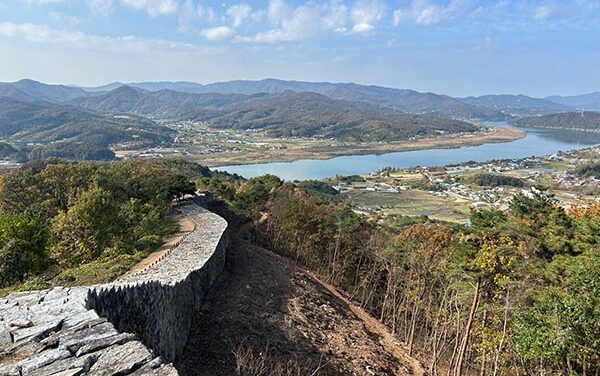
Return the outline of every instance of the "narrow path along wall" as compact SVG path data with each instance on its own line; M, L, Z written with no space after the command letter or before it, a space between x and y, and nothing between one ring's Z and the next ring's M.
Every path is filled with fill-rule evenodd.
M180 354L186 342L194 311L201 305L207 291L223 270L228 239L226 220L192 202L177 208L195 222L196 228L164 259L150 268L118 282L94 286L66 288L60 287L49 290L11 294L8 298L0 299L0 375L61 375L176 375L177 371L169 364Z
M223 270L228 236L223 236L227 226L226 220L196 205L186 205L178 208L196 223L196 230L190 233L180 245L166 258L150 269L130 277L127 281L99 287L90 291L88 299L89 308L95 309L99 315L106 317L119 331L136 333L149 346L171 363L182 350L186 341L194 311L198 309L208 289Z

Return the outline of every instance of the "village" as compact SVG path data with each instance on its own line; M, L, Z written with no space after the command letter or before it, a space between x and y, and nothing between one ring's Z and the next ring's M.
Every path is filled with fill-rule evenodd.
M354 210L370 217L378 217L390 215L422 216L445 221L463 223L467 222L471 210L485 208L507 210L515 194L531 195L537 190L543 190L553 194L563 207L568 208L575 204L585 205L598 200L596 193L600 192L600 176L577 174L576 167L596 163L600 155L600 149L591 148L577 151L563 152L547 156L490 161L481 163L470 162L442 167L418 167L407 169L387 168L365 175L333 179L330 183L345 199L353 205Z

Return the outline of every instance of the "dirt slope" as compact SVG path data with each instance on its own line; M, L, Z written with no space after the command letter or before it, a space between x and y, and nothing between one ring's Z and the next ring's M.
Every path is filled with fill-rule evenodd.
M233 352L252 352L259 357L268 354L268 361L273 364L297 363L303 370L292 374L339 375L403 375L422 374L419 363L406 355L404 351L382 325L345 299L329 286L325 285L313 276L297 267L290 261L252 244L234 233L224 278L209 294L207 303L195 319L185 351L176 364L181 376L200 375L228 376L236 374L236 358Z

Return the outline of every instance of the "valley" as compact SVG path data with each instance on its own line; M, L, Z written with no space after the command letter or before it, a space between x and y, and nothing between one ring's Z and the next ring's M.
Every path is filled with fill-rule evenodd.
M3 172L0 187L0 290L6 312L17 312L12 299L69 294L73 288L89 297L74 301L77 308L108 318L109 336L124 334L84 363L74 348L45 348L43 336L28 338L34 348L20 353L21 341L0 354L0 372L25 373L39 366L93 373L115 352L134 348L139 360L120 359L110 364L112 375L145 372L173 375L406 374L490 374L498 368L505 374L531 374L539 368L552 374L564 366L557 354L570 353L575 368L599 370L596 356L577 347L593 348L586 334L599 321L591 309L598 294L584 292L585 299L575 303L582 277L596 284L600 179L600 139L597 113L581 111L547 99L504 95L461 98L363 85L285 82L235 82L207 87L180 83L124 85L98 90L43 84L28 80L0 85L0 129ZM554 353L543 352L550 344L562 341L562 330L538 318L557 311L556 303L577 308L590 324L562 309L560 322L574 334L575 346L568 343ZM33 318L32 331L44 327L53 315ZM56 354L69 360L35 363L38 358ZM28 330L17 323L9 327L10 334ZM491 335L501 329L508 340ZM539 330L549 334L537 341Z
M0 0L0 376L600 376L600 0L230 0Z
M438 148L451 148L517 140L525 135L518 127L539 124L540 120L528 115L570 116L568 104L520 95L492 95L477 97L458 98L409 90L350 84L316 83L267 79L260 81L236 81L204 85L189 83L147 83L117 84L96 88L79 88L62 85L49 85L31 80L0 84L0 134L6 147L0 150L4 168L10 168L24 161L52 157L80 160L109 160L117 158L180 157L215 166L287 162L306 159L328 159L340 156L371 154ZM496 128L482 125L483 121L512 119L517 128ZM595 124L582 126L590 131ZM584 100L594 101L593 96Z
M524 137L525 133L516 129L496 127L483 127L479 132L417 137L405 141L369 142L344 141L335 139L291 137L273 137L262 132L252 132L240 130L224 130L211 128L206 123L190 121L173 122L163 121L159 123L177 132L172 144L168 146L160 146L137 149L115 146L114 151L116 156L126 158L161 157L182 157L212 167L279 162L289 162L304 159L328 159L340 156L357 155L440 148L450 148L512 141Z

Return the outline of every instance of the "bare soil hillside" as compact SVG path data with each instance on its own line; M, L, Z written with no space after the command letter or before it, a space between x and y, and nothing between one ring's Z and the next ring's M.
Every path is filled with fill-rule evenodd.
M185 351L175 365L182 376L261 375L285 374L294 375L415 375L423 374L420 364L407 354L381 324L340 295L332 288L288 260L252 244L238 232L233 234L225 274L221 282L210 292L206 303L195 319Z

